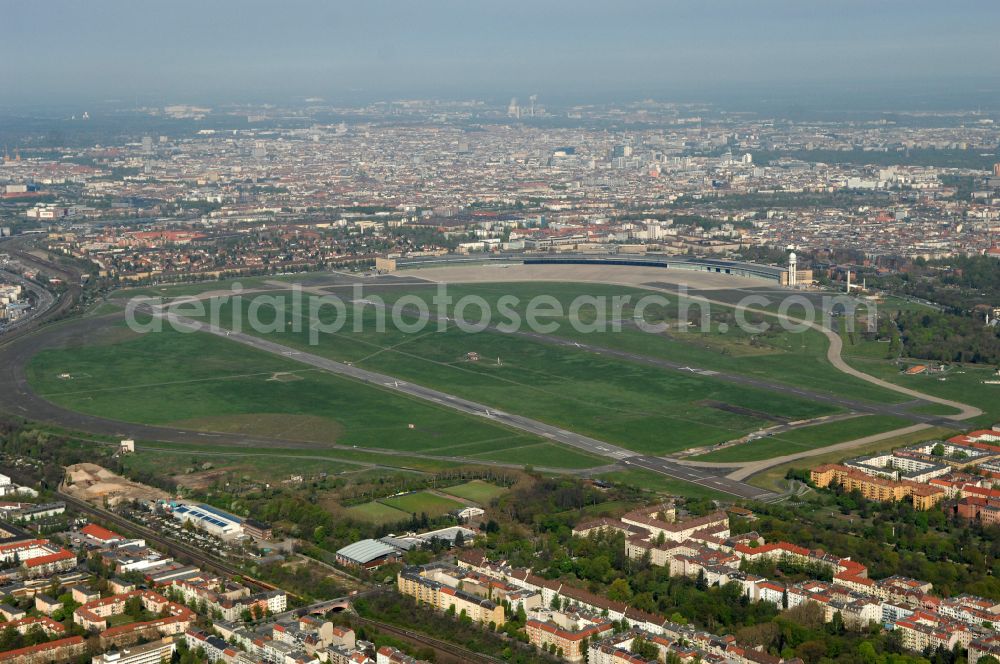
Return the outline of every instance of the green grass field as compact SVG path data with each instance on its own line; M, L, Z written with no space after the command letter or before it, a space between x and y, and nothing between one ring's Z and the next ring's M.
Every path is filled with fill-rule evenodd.
M443 493L479 503L481 505L487 505L494 499L506 493L507 489L481 480L473 480L465 483L441 489Z
M363 318L363 331L354 333L349 312L345 327L335 334L322 336L318 345L309 345L308 324L298 333L291 331L297 321L289 310L283 312L276 328L281 332L260 333L288 346L391 375L564 427L644 453L662 453L729 440L766 426L767 420L749 412L764 413L777 418L804 419L838 411L830 405L763 390L751 390L705 376L684 374L493 331L471 334L453 326L444 331L407 334L390 325L385 332L376 328L377 310L369 308ZM510 460L510 444L497 451L491 450L483 458ZM231 307L223 305L219 323L231 326ZM266 322L275 319L274 308L258 316ZM466 353L479 353L481 361L467 361ZM711 406L712 401L734 407L728 410ZM249 310L253 297L245 298L243 306ZM335 314L331 309L324 320L331 322Z
M983 381L999 379L995 374L996 368L989 365L955 365L943 374L904 375L894 361L886 358L886 344L860 340L852 346L845 345L843 356L853 367L890 382L936 396L976 406L984 411L984 416L966 422L971 426L989 426L1000 418L1000 384L988 384ZM934 405L920 408L917 412L930 412L934 414L951 414L947 406ZM921 361L908 361L911 365Z
M155 297L172 298L196 295L212 291L229 290L238 284L244 289L271 289L275 288L268 282L285 282L290 284L310 280L318 275L314 273L298 273L285 275L251 276L203 281L196 283L127 288L116 291L110 296L116 299L123 300L133 297Z
M322 472L334 474L364 470L367 466L342 460L328 459L317 456L307 459L292 456L270 454L241 450L229 452L224 451L151 449L140 446L139 453L122 457L122 463L127 470L173 475L183 482L184 476L199 473L218 471L270 482L282 481L293 475L305 474L310 476Z
M345 515L358 521L368 522L380 525L385 525L409 521L411 517L411 514L378 502L371 502L363 504L349 507L344 510Z
M303 417L314 427L324 421L338 444L412 452L434 449L436 454L451 456L450 448L476 444L492 450L539 444L557 460L563 451L573 464L601 465L601 460L586 458L541 439L501 427L490 422L322 372L305 370L292 361L243 347L214 336L166 332L137 336L113 345L53 349L40 352L29 365L28 374L34 389L51 401L77 411L120 420L164 425L195 420L217 424L217 430L242 431L239 424L266 414L283 416L269 419L268 435L282 433L273 427L275 418L287 421L289 428L298 430ZM302 380L273 380L275 374L292 371Z
M654 305L647 308L643 316L649 323L666 321L674 324L669 332L653 335L626 324L618 331L588 333L575 330L570 324L569 305L580 293L609 301L616 296L630 296L633 302L622 307L621 318L627 320L635 314L634 303L651 292L642 289L600 284L578 284L551 282L532 284L516 282L450 286L447 293L456 300L468 295L480 296L488 302L495 313L498 299L511 295L521 302L511 308L523 317L528 299L541 294L552 296L563 306L564 315L547 318L560 326L553 334L572 340L694 365L704 368L766 377L775 381L836 394L849 393L858 398L890 403L904 401L905 397L836 371L825 358L828 340L818 331L793 332L782 329L775 319L761 318L763 322L771 323L771 329L761 334L750 334L738 325L731 308L716 304L706 307L711 319L708 330L675 325L682 317L682 308L687 308L689 317L700 315L702 310L695 300L667 294L670 304L665 307ZM581 322L593 322L595 318L593 307L582 307L577 315ZM436 290L429 287L409 291L429 302ZM381 295L388 304L404 296L403 292L393 291ZM471 306L465 315L473 320L479 311ZM788 313L794 316L800 311L792 307ZM747 319L752 322L753 314L747 314ZM767 309L777 310L777 304Z
M425 491L419 491L399 496L395 496L379 500L380 503L408 514L420 515L424 513L431 517L441 516L451 511L465 507L462 503Z
M836 443L860 438L908 426L909 421L892 416L870 415L840 421L813 425L756 440L691 458L700 461L725 462L756 461L823 447Z
M302 441L314 445L335 444L551 468L591 468L607 464L607 460L380 389L304 367L294 361L249 349L210 335L167 332L137 337L120 327L123 334L105 345L43 351L29 365L29 377L35 390L67 408L115 419ZM289 346L438 389L585 434L642 453L661 454L733 440L783 419L805 419L840 412L828 403L737 385L707 376L682 373L492 330L471 334L451 325L439 333L433 325L421 333L405 333L391 324L382 332L374 324L386 312L368 306L357 322L349 305L342 329L310 346L308 325L293 331L305 318L289 310L277 312L264 300L288 291L243 296L244 320L252 306L264 322L275 320L275 331L260 334ZM724 370L876 401L898 401L907 398L839 373L826 360L827 339L817 332L750 335L733 326L727 335L718 331L732 311L713 305L711 330L651 335L626 326L621 331L585 335L562 325L555 335L704 368ZM706 455L711 460L754 460L857 438L892 423L868 417L803 430ZM646 290L598 284L516 283L452 286L448 292L455 298L476 293L493 305L505 294L522 300L514 309L523 314L526 299L545 293L566 305L580 293L609 299L616 295L643 296ZM429 300L435 288L407 286L378 292L389 305L405 294ZM164 288L171 295L218 290L228 284L216 282ZM678 321L677 302L647 311L647 319ZM232 325L232 303L222 302L219 323ZM266 279L240 280L246 287L263 286ZM323 310L324 323L336 316L332 308ZM584 307L580 320L593 320L593 312ZM479 353L480 361L469 361L469 352ZM361 332L351 331L355 322L364 324Z
M172 473L189 465L190 459L204 457L210 461L212 456L224 455L261 457L260 464L266 468L269 460L275 460L278 465L284 460L296 466L298 471L308 474L324 469L323 465L340 463L357 468L374 465L396 470L426 473L436 473L470 464L429 457L415 457L397 453L381 454L362 449L294 449L246 447L242 446L237 449L222 448L209 442L191 443L151 442L137 441L137 457L143 455L143 450L150 449L176 456L176 464L168 467ZM380 469L374 472L386 472Z
M626 470L606 472L598 475L599 479L641 488L660 493L698 499L724 500L728 502L734 500L734 496L696 484L669 478L661 474L646 470L633 468Z

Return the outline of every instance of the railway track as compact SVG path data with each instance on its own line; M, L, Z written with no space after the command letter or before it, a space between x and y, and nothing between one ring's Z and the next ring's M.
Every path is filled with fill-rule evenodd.
M369 626L387 634L406 641L431 648L437 653L444 656L437 660L443 664L449 664L453 662L457 664L465 663L480 664L500 664L503 660L478 653L459 646L421 633L378 621L352 615L352 620L362 625Z
M0 336L0 344L4 344L32 332L45 323L62 317L71 311L80 300L83 290L80 284L80 274L50 261L45 260L11 245L12 240L5 240L0 245L1 252L17 258L20 262L51 273L60 278L67 284L66 289L54 297L52 302L47 309L34 315L30 321Z
M110 512L94 506L58 490L59 499L79 511L109 523L123 530L136 533L172 555L188 559L206 570L232 577L240 577L267 590L275 589L276 586L248 577L237 568L217 560L198 550L167 539L153 530ZM498 664L501 660L473 652L456 645L416 632L385 623L357 616L354 619L361 623L406 640L416 642L452 657L457 657L456 662L470 662L486 664Z
M122 530L134 533L153 543L160 549L176 557L188 560L209 571L231 577L241 577L266 590L272 590L277 587L265 582L249 578L238 568L218 560L195 548L171 540L149 528L106 510L99 508L66 493L57 491L58 498L78 511L109 523Z
M194 548L170 540L150 529L104 509L100 508L58 490L58 498L80 512L84 513L108 523L122 530L140 535L160 549L180 558L186 559L206 570L232 577L240 577L244 580L266 590L274 590L276 586L247 576L238 568L220 561ZM431 648L440 655L445 655L438 660L445 664L458 664L467 662L475 664L501 664L502 660L468 650L457 645L417 632L389 624L355 615L352 619L383 632L409 642Z

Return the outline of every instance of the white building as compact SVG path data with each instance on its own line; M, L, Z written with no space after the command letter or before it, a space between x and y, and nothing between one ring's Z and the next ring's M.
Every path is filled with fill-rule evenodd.
M173 517L184 523L190 522L196 527L220 538L227 538L239 536L243 533L242 521L233 515L224 512L206 505L179 505L172 510Z
M135 646L131 646L120 650L115 649L92 658L92 664L159 664L165 661L169 662L176 648L175 641L170 637L165 639Z

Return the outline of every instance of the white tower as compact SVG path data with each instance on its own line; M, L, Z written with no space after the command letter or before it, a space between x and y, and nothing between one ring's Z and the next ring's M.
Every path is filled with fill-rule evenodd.
M797 287L797 258L795 252L790 252L788 259L788 287Z

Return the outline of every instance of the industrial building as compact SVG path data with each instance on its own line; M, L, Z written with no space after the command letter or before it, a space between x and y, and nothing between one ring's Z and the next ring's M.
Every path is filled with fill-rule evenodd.
M400 557L400 548L372 539L365 539L346 546L336 552L337 562L345 566L360 567L367 569L372 569L398 561Z
M241 519L233 515L207 505L178 505L172 509L172 516L184 523L190 522L196 527L220 538L229 538L238 536L243 534L243 527Z

